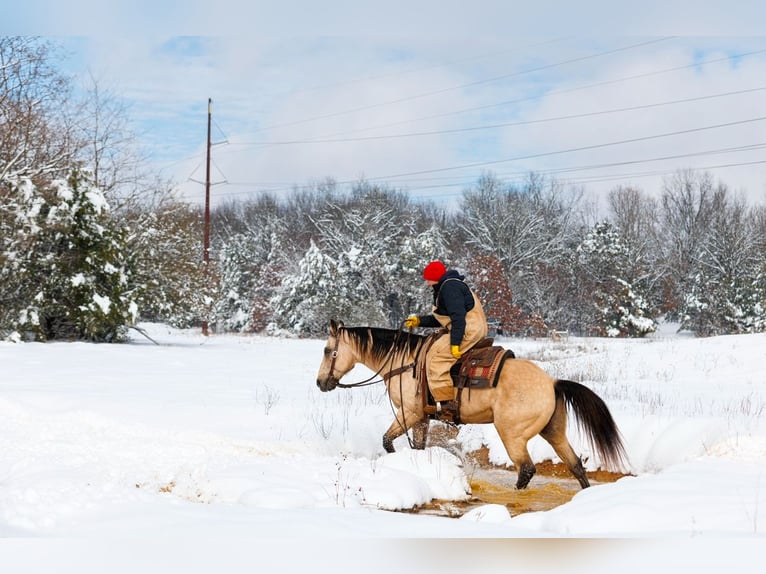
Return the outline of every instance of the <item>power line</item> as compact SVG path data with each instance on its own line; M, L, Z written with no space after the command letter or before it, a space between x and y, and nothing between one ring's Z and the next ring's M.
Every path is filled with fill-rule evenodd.
M373 180L386 179L392 179L409 176L485 166L536 158L567 153L592 150L618 145L681 135L714 129L756 122L765 120L766 116L759 117L690 129L628 139L559 150L509 158L460 165L391 175L381 177L369 178Z
M625 179L651 177L674 174L678 168L671 168L671 169L629 173L625 173L601 176L586 176L569 180L570 183L596 183L612 181L624 181ZM699 171L758 165L766 164L766 160L755 160L757 161L717 164L687 168L693 171ZM463 185L470 185L470 183L456 183L450 184L424 186L420 186L408 189L409 193L430 189L437 189L447 187L455 187ZM429 198L438 197L452 197L460 195L462 191L441 194L428 196ZM545 170L535 171L534 173L545 175L549 173ZM524 177L509 178L521 181ZM524 178L530 173L526 172Z
M532 170L536 173L554 175L571 172L600 169L678 159L758 150L766 148L766 142L753 144L678 154L631 160L555 168ZM261 186L279 189L291 186L293 182L255 182L233 181L227 183L237 186ZM433 185L434 188L443 185L456 185L452 183L442 183L456 180L455 176L420 178L406 181L410 183L427 182L440 182ZM511 177L526 176L530 170L508 172L498 172L499 177ZM469 180L461 175L457 184L461 185L473 180L472 175ZM353 183L352 179L335 182L342 184Z
M477 55L448 62L416 67L411 69L386 73L363 77L359 77L344 81L340 81L324 85L314 86L272 94L273 97L292 95L297 93L314 92L368 82L374 80L410 75L432 69L436 69L488 58L509 52L513 52L529 48L535 48L549 44L560 42L570 38L557 38L534 43L526 46L510 48L494 52Z
M758 150L766 148L766 142L755 144L680 154L609 163L546 169L499 173L498 178L520 180L528 176L530 171L542 175L559 175L564 173L624 166L700 156ZM410 191L415 190L436 189L448 187L462 187L470 185L476 181L476 177L461 177L456 181L452 178L431 178L401 182L400 184L409 186ZM627 173L605 176L582 176L576 179L584 183L615 180L627 177L644 177L672 173L676 168L665 170L657 170L650 172L642 172L638 175ZM291 187L289 183L283 182L260 183L256 182L228 182L233 186L267 186L259 192L272 193L289 190L293 187L299 189L308 187L304 185L296 185ZM699 170L763 164L765 162L759 161L722 164L693 168ZM252 192L252 189L243 191L229 192L221 195L238 195ZM352 184L356 180L336 181L340 185ZM425 185L417 183L431 181L436 183Z
M326 139L317 139L231 143L232 146L245 145L282 145L342 143L403 138L439 135L477 131L543 123L582 118L647 109L658 107L687 103L749 93L766 90L766 86L727 92L715 94L641 105L590 112L529 120L508 122L478 126L440 130L348 138Z
M664 69L592 83L574 87L550 91L546 93L546 97L570 93L597 87L630 81L683 70L701 66L759 54L766 53L766 49L741 53L719 58L695 62L691 64ZM539 94L480 106L476 106L468 108L406 120L340 132L332 135L341 135L391 127L422 121L447 117L464 113L480 111L540 99Z
M572 116L563 116L559 118L547 118L525 122L510 122L506 124L501 124L427 132L417 132L413 134L396 134L388 136L373 136L358 138L310 140L298 140L282 142L254 142L232 143L231 146L283 145L295 143L335 143L359 141L382 139L393 137L410 137L443 133L457 133L464 131L487 129L498 127L521 125L565 119L574 119L578 117L586 117L590 114L577 114ZM699 61L689 65L679 66L595 83L577 87L547 92L548 96L573 92L600 86L672 72L707 64L716 63L758 54L766 53L766 49L735 54L721 58ZM354 133L431 119L472 111L522 102L539 98L539 96L534 96L466 109L453 112L382 125L371 128L363 128L338 133ZM589 113L593 115L616 113L620 111L629 111L646 107L669 105L686 101L692 101L745 93L750 90L740 91L667 102ZM752 91L758 91L766 88L753 88Z
M368 110L376 108L414 100L441 94L451 91L467 88L498 81L564 65L588 60L665 41L675 37L669 36L589 55L521 71L440 89L396 99L367 105L286 123L256 128L256 132L292 126Z
M699 101L765 90L766 86L748 89L628 107L517 122L511 122L481 126L472 126L450 130L441 130L351 138L295 140L282 142L245 142L231 145L280 145L310 143L328 143L350 141L359 141L447 134L557 121L637 110ZM690 129L567 149L483 162L478 162L433 169L416 171L366 179L373 181L392 179L399 179L416 175L433 174L456 170L467 169L560 154L597 149L605 147L685 134L760 121L766 118L757 117L750 119ZM576 91L695 67L705 64L725 61L766 52L766 50L758 50L725 57L702 61L697 61L691 64L594 83L588 85L548 92L548 96ZM654 158L567 168L558 168L546 171L534 170L539 173L559 174L654 161L665 159L677 159L710 153L727 153L752 149L760 149L761 143L750 146L740 146L736 148L724 148L718 151L699 152ZM429 117L438 117L504 105L522 100L515 100ZM757 161L726 164L697 169L712 169L761 164ZM591 176L583 175L578 178L583 181L608 181L607 177L626 177L624 176ZM290 184L277 183L280 187L275 190L280 191ZM252 185L229 181L229 185ZM387 105L387 101L371 107ZM538 99L538 95L523 100ZM431 93L443 93L446 89L436 91ZM460 184L441 184L441 187ZM426 96L421 94L406 99ZM294 189L306 186L293 185ZM493 81L487 79L478 83ZM458 86L450 89L457 89L464 86ZM419 120L410 120L401 124ZM231 196L236 193L224 193ZM586 57L597 57L599 54ZM552 67L561 63L547 66ZM625 47L620 50L631 49ZM362 129L353 131L366 131Z

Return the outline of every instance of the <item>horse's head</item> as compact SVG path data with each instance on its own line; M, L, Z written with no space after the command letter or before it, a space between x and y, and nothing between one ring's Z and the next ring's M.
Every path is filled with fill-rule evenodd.
M353 368L356 362L352 349L347 340L343 335L343 322L336 322L331 319L329 337L324 348L324 353L317 377L317 385L322 392L334 390L337 386L340 379Z

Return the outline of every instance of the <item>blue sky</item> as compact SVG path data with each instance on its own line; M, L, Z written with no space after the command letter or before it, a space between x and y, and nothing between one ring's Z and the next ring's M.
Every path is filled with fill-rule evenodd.
M766 198L765 154L766 116L766 35L746 35L749 3L740 4L736 15L726 9L706 20L674 3L674 9L644 5L641 11L620 13L620 22L631 21L633 31L615 36L606 22L618 12L612 3L594 16L545 1L523 9L498 2L485 2L470 10L458 2L390 4L387 11L365 8L365 3L330 2L321 9L309 2L218 4L213 9L194 1L175 11L152 2L154 18L141 13L147 2L109 11L100 3L94 8L95 28L53 6L38 25L59 20L51 34L73 52L67 70L84 78L90 73L127 100L134 125L162 175L174 178L184 196L197 199L204 189L192 180L203 180L208 97L213 99L214 201L241 198L265 191L286 195L291 188L331 177L343 183L364 178L406 188L412 196L450 202L486 171L512 181L533 170L552 175L567 186L580 186L601 199L615 185L634 185L656 194L667 174L682 168L704 169L757 202ZM378 23L373 34L354 25L360 21Z

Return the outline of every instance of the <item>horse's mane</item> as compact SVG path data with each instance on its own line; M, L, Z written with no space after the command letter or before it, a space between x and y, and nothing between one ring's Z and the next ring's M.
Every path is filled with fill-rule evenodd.
M342 327L347 332L352 342L360 352L367 353L373 358L383 360L392 352L404 351L409 354L414 353L426 337L399 330L370 327Z

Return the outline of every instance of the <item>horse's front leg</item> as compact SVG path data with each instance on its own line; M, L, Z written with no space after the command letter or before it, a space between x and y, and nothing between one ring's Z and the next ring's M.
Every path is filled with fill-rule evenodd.
M422 412L417 414L411 411L400 410L397 414L396 418L383 436L383 447L387 453L391 453L395 452L393 444L394 440L407 432L409 428L413 428L414 439L413 440L413 448L420 449L424 449L426 441L429 420L425 419Z

